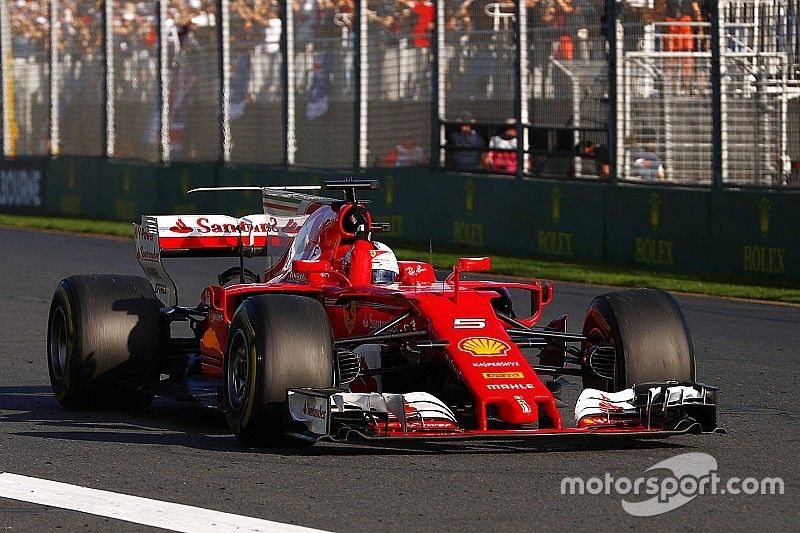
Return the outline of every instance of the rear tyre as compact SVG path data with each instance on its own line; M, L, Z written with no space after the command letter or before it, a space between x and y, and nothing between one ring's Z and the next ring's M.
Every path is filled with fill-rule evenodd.
M675 380L695 381L695 361L691 337L682 312L672 296L665 291L650 289L635 289L604 294L595 298L589 306L582 333L589 339L584 342L583 353L587 354L594 345L613 344L616 354L614 380L591 376L584 376L584 386L611 392L622 390L642 382Z
M224 364L224 383L223 388L224 406L229 425L238 439L248 446L296 445L303 442L284 436L289 424L286 389L296 387L324 388L333 386L333 338L329 320L321 304L310 298L291 295L263 295L248 298L239 306L232 320Z
M47 343L49 375L54 394L61 405L70 409L122 408L136 409L147 407L154 396L134 388L158 377L158 363L163 343L160 313L161 304L148 281L140 277L116 275L86 275L65 278L59 283L50 306Z

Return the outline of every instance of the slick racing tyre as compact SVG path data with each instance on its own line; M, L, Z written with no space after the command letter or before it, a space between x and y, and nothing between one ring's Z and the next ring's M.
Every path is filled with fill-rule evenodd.
M692 340L680 308L671 295L665 291L650 289L635 289L609 293L596 297L589 306L582 333L587 337L582 352L588 356L594 354L594 347L612 345L611 357L616 356L616 360L610 360L609 372L613 366L613 375L607 379L596 376L590 369L584 376L584 386L612 392L631 387L637 383L674 380L695 381L695 362Z
M330 322L321 304L310 298L291 295L264 295L247 298L238 308L231 323L224 365L223 399L225 412L231 429L238 439L248 446L300 445L300 441L287 438L284 433L289 425L286 389L296 387L309 387L324 388L333 386L333 343Z
M134 388L146 382L156 379L158 375L158 364L163 342L160 309L161 305L148 281L140 277L117 275L85 275L68 277L60 282L53 297L49 312L47 345L49 374L53 392L62 406L70 409L143 408L149 405L154 396Z

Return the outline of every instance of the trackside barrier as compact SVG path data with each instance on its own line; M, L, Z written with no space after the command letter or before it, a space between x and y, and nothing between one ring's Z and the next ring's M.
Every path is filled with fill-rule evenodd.
M743 191L718 191L710 195L710 270L716 272L731 273L761 279L798 279L800 275L800 232L798 228L800 200L800 194L773 194Z
M608 185L591 181L525 180L430 171L426 168L371 170L369 176L381 180L381 190L364 194L378 220L392 222L393 233L378 238L443 247L457 245L487 253L622 265L679 273L713 273L776 281L800 280L800 233L797 229L800 192L734 191L633 184ZM99 158L62 157L4 160L0 161L0 213L22 213L136 222L142 214L221 213L238 216L260 210L259 196L243 192L184 195L188 189L204 186L320 183L324 179L348 177L350 173L257 166L223 166L209 163L160 166Z
M42 158L32 158L19 157L12 160L7 160L0 162L0 212L22 214L36 213L44 209L45 189L45 176L46 160Z
M655 270L699 273L707 270L709 262L709 190L688 189L621 184L608 189L605 217L607 228L606 260L612 264L622 264Z

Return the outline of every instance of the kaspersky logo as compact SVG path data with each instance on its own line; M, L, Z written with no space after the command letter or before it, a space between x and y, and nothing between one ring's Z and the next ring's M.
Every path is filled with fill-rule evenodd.
M470 337L460 341L457 347L461 350L469 353L474 356L483 357L490 357L505 356L510 348L508 344L498 339L487 337Z
M180 217L178 219L175 225L169 228L169 231L182 234L192 233L193 229L186 225Z

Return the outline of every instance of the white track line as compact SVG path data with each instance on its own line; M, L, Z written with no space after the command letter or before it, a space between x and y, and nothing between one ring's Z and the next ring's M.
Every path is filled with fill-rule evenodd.
M241 531L279 533L317 533L321 531L314 529L277 522L140 497L122 494L8 473L0 473L0 497L65 509L181 532L200 532Z

